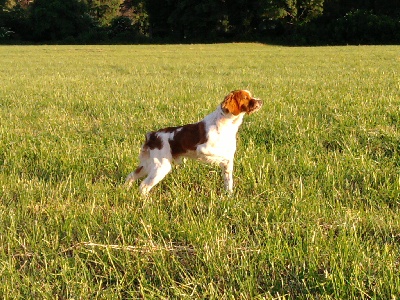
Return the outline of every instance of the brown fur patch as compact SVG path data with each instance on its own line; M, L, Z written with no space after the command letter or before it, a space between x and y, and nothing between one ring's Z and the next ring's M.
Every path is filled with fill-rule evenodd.
M178 127L169 127L162 130L162 131L167 132L175 132L175 133L172 139L169 139L169 143L171 148L171 152L172 156L176 158L176 157L189 151L195 151L198 145L205 143L207 140L205 126L204 122L198 122L200 123L190 124Z
M133 172L137 174L141 172L143 168L143 166L140 166Z
M236 97L235 96L234 92L231 92L231 93L227 95L221 105L223 110L228 113L228 112L233 114L234 115L238 115L240 112L239 104Z
M161 138L157 136L157 132L151 132L146 135L146 140L144 146L145 149L146 147L152 150L156 148L159 149L163 148L162 147L162 140Z

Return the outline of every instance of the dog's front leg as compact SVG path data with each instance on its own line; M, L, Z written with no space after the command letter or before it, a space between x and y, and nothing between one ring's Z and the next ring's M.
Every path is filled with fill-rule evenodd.
M222 171L222 175L224 179L224 181L225 189L229 192L233 192L233 160L229 160L221 163L220 164Z

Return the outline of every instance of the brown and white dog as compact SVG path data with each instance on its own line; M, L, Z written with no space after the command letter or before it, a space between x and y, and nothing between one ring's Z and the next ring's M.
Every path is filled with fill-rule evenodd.
M260 109L262 105L262 101L253 97L249 91L245 90L236 90L229 93L215 111L208 115L200 122L176 127L168 127L160 130L147 133L145 142L142 147L139 157L140 161L139 165L136 170L128 175L125 182L130 185L136 180L147 175L140 185L140 191L144 196L171 171L171 164L174 162L179 164L182 157L186 157L200 160L209 163L215 163L220 165L224 179L225 187L229 192L233 192L233 181L232 177L234 156L236 149L236 134L245 114L250 114Z

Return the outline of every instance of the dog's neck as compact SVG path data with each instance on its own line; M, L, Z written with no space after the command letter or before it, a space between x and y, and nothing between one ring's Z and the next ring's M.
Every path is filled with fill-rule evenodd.
M204 118L205 123L209 125L213 125L217 127L219 131L220 130L226 128L230 128L231 131L233 129L231 128L236 128L236 132L242 122L245 113L241 113L238 115L234 115L230 112L226 112L221 106L218 106L216 110Z
M228 111L222 108L222 105L219 105L217 109L218 110L216 110L220 117L220 121L225 124L233 124L239 127L241 125L245 113L241 113L238 115L234 115Z

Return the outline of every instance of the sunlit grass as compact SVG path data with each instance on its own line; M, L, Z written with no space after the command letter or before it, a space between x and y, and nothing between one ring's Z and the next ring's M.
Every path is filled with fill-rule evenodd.
M0 293L4 299L107 298L226 298L397 299L400 292L400 216L400 107L400 48L396 46L291 48L251 44L132 46L53 46L0 48ZM147 131L196 121L215 109L229 90L246 88L265 101L262 110L246 118L239 132L234 174L235 191L232 196L226 196L218 168L190 161L175 170L153 189L148 199L141 198L135 185L128 191L123 185L124 177L135 168L139 149Z

